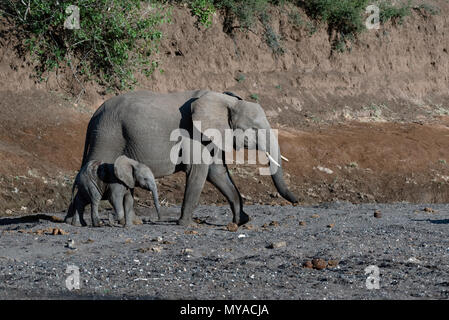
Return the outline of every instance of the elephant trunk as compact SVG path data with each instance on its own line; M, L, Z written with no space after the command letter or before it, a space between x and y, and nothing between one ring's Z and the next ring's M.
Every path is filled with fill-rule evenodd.
M153 185L155 186L151 188L151 191L153 195L154 204L158 215L159 220L161 218L160 213L160 204L159 202L157 189L156 184Z
M266 150L269 161L270 169L271 176L274 184L277 190L282 197L292 203L298 203L296 196L289 190L285 182L283 175L282 163L282 159L287 159L281 155L279 145L277 140L272 133L267 140L267 148Z
M298 203L298 201L294 194L287 187L283 177L283 172L282 167L277 167L277 169L273 175L272 173L272 179L275 186L280 195L285 199L292 203ZM270 163L270 170L272 166L277 166L274 164ZM278 162L280 165L280 158Z

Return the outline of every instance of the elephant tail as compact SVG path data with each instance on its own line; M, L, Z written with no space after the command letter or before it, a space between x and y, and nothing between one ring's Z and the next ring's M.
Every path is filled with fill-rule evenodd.
M89 151L90 147L90 135L92 124L92 118L89 122L86 133L85 139L85 143L83 153L83 155L81 167L83 167L87 161L87 155Z
M98 117L101 112L103 112L105 103L104 105L104 102L97 110L93 115L88 124L88 126L86 132L84 148L82 161L81 168L88 162L88 154L91 148L91 136L95 126L98 125Z

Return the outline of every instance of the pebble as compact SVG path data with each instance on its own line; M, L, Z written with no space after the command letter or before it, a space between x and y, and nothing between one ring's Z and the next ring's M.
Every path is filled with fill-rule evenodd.
M284 247L286 247L286 241L282 241L278 242L274 242L269 245L268 248L273 249Z
M337 266L338 266L339 262L338 260L329 260L327 263L327 267L333 268Z
M230 222L232 223L228 223L228 225L226 227L227 230L231 232L236 232L238 229L238 225L234 223Z
M162 247L158 246L154 246L149 249L153 252L160 253L163 249Z
M382 216L382 215L381 211L377 210L374 212L374 217L377 218L381 218Z
M316 258L312 260L312 262L313 268L317 270L321 270L326 268L327 264L323 259Z
M269 225L271 226L275 226L276 227L280 226L280 225L278 221L272 221L272 223L271 221Z
M313 267L313 266L312 262L308 260L309 261L304 262L303 267L306 268L312 269Z

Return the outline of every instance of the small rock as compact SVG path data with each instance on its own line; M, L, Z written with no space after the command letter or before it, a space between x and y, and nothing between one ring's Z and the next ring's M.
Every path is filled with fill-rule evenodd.
M382 214L381 211L377 210L374 212L374 217L377 218L382 218Z
M194 250L189 248L186 248L182 250L182 253L185 254L193 254Z
M162 247L158 246L154 246L149 249L153 252L155 252L160 253L163 249Z
M152 239L151 241L154 242L162 242L163 240L163 238L159 236L157 237Z
M194 218L193 221L198 224L201 224L205 222L204 220L198 218Z
M326 226L329 228L332 228L336 225L332 223Z
M232 232L236 232L238 229L238 225L234 223L231 222L230 224L229 222L226 228L228 231Z
M275 242L271 243L268 247L270 249L274 249L284 247L286 247L286 241L281 241L279 242Z
M278 221L272 221L272 223L271 221L269 225L272 226L278 227L280 225Z
M52 222L62 222L65 220L61 218L56 216L51 216L50 219Z
M429 207L427 207L423 209L424 212L431 213L435 213L435 210Z
M306 222L304 221L300 221L299 224L301 226L305 226L306 224Z
M303 267L306 268L312 269L313 267L312 261L306 261L305 263L304 261Z
M244 234L240 234L239 233L238 238L244 238L247 236Z
M198 232L194 230L188 230L184 232L184 234L189 235L198 235Z
M246 224L242 226L242 229L249 230L253 230L254 228L254 226L249 224Z
M322 172L324 172L328 174L333 174L333 171L331 169L319 166L318 165L317 169Z
M54 228L52 231L52 235L67 235L68 233L63 230L59 228Z
M408 259L407 262L410 263L417 264L421 263L421 261L415 257L412 257Z
M317 258L316 258L312 260L312 264L314 269L319 270L325 269L327 264L326 263L324 260Z
M313 218L317 218L321 217L317 214L314 214L310 216Z
M6 210L5 211L6 216L7 215L10 215L14 212L12 210L8 209Z
M338 260L329 260L327 263L327 267L333 268L337 266L338 266L339 262Z

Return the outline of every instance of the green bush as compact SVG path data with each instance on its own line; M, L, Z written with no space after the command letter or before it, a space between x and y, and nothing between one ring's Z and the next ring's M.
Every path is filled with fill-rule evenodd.
M212 17L215 12L215 8L213 2L213 0L193 0L190 4L191 11L193 15L195 15L198 19L199 23L206 27L210 26L212 22Z
M132 87L136 82L133 74L137 69L149 76L158 66L158 62L153 60L151 56L157 49L162 35L159 27L164 23L170 21L168 12L150 1L130 0L61 0L57 1L49 0L35 0L25 1L3 0L0 5L0 9L6 17L13 20L16 25L25 36L24 45L38 61L37 73L41 77L44 72L53 70L65 64L71 67L75 76L95 77L100 82L110 87L125 88ZM66 29L64 23L69 17L71 12L66 13L66 9L73 4L79 8L79 29Z
M328 24L329 28L338 32L344 35L352 34L356 34L362 31L365 27L363 14L366 8L370 4L370 0L309 0L305 2L305 8L308 15L314 19L317 19Z
M236 19L239 23L239 28L250 28L255 22L261 13L265 11L267 7L269 0L214 0L215 7L224 10L226 16L225 19L225 31L229 32L232 31L232 25Z
M393 5L391 1L384 1L379 2L380 15L380 19L381 23L385 23L390 20L394 19L398 19L401 24L405 16L410 16L411 12L412 5L410 0L406 2L404 1L399 5Z

